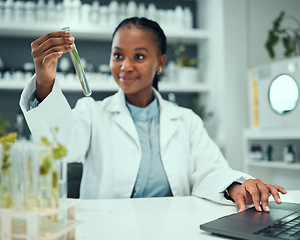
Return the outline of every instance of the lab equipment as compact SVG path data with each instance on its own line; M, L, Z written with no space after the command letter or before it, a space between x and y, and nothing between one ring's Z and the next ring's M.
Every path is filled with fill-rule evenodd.
M75 69L80 82L85 96L89 96L93 93L92 92L89 86L84 70L82 66L81 61L76 47L76 45L74 50L70 51L70 55ZM66 28L62 28L62 31L70 31L70 27L64 27Z

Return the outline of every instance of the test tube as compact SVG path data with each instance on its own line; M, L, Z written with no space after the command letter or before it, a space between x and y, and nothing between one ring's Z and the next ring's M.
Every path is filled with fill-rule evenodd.
M89 86L84 70L82 66L78 52L75 45L75 47L76 48L69 52L75 69L81 85L85 96L89 96L93 93L92 92ZM70 31L70 27L65 27L60 30L64 31Z

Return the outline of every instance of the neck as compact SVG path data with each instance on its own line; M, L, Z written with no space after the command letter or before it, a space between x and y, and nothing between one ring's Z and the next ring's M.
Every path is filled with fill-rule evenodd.
M146 94L145 93L135 94L125 94L126 98L127 101L131 104L138 107L145 107L153 101L154 97L152 91L152 89L149 90L151 91Z

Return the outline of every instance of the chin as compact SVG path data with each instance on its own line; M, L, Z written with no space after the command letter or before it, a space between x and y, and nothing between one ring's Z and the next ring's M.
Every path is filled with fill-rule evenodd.
M117 82L117 83L119 87L124 91L122 92L129 93L133 93L137 91L139 90L135 87L135 83L134 82L129 84L128 83L124 83L120 81Z

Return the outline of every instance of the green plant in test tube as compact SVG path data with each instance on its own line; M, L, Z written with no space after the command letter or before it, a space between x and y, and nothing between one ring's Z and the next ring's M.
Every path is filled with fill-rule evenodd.
M53 132L53 140L49 141L46 137L41 137L41 145L49 150L42 155L40 167L40 178L46 182L47 186L47 195L51 194L51 199L49 199L49 203L51 207L59 208L59 200L61 189L59 188L65 188L63 183L60 187L60 176L64 174L62 171L64 171L63 163L62 159L67 155L67 149L61 144L57 141L56 136L58 132L58 128L55 128ZM47 234L50 228L54 231L59 229L64 226L65 222L65 213L60 213L62 214L57 214L50 218L49 217L45 217L41 219L43 229L40 229L42 234ZM54 200L54 202L51 201Z
M89 86L84 70L82 66L80 58L76 46L71 52L70 50L70 55L75 69L80 82L82 87L83 92L85 96L89 96L93 93L92 92ZM64 31L70 31L70 28L68 27L66 27L61 29Z
M65 147L56 140L56 135L58 131L57 127L55 130L54 128L53 138L54 138L52 142L49 141L46 137L42 137L41 140L41 145L46 147L51 151L47 154L42 155L42 159L40 167L40 174L41 176L45 176L48 174L52 174L52 185L51 183L52 191L52 195L54 196L55 202L55 207L59 207L58 199L59 199L59 162L58 160L60 160L67 155L67 151Z
M12 178L10 169L11 165L11 163L9 159L9 153L13 143L15 142L17 137L17 133L10 133L6 135L1 137L0 140L1 147L2 153L0 157L1 157L1 161L0 188L0 208L11 208L13 205L13 199L11 194L12 184Z

